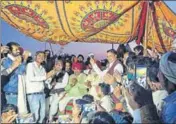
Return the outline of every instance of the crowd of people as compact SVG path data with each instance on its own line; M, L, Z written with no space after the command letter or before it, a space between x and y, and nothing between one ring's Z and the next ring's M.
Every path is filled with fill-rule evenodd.
M1 118L1 123L10 123L14 122L21 123L94 123L106 124L125 123L176 123L176 48L174 43L173 46L173 50L160 55L155 49L151 52L146 52L142 45L138 45L133 49L128 48L124 45L120 45L117 50L111 49L106 52L106 61L99 61L93 53L89 53L87 60L84 60L84 55L67 55L63 56L59 55L51 55L51 50L39 51L36 52L35 56L32 56L30 52L25 50L18 44L14 42L10 42L5 45L1 45Z

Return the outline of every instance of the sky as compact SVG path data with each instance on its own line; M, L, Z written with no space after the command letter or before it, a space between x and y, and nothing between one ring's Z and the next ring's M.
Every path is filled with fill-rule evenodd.
M39 50L45 50L45 44L47 49L50 49L49 43L44 43L36 40L23 34L11 26L1 19L0 18L1 37L0 36L2 44L4 45L11 41L14 41L18 43L26 50L32 51L33 56L35 52ZM87 57L88 53L92 52L94 53L96 58L99 59L104 59L106 56L106 52L107 50L112 48L112 44L88 43L77 43L73 42L75 43L70 43L64 46L63 48L63 52L66 53L73 54L77 55L81 53L82 54L86 57ZM165 1L165 2L176 14L176 1ZM61 49L60 45L56 45L52 44L52 48L55 54L57 54ZM115 44L114 47L116 50L119 44Z

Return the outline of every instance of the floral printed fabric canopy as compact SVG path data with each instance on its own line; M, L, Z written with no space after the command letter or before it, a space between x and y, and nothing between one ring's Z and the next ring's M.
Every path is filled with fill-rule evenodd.
M159 52L163 52L167 51L171 48L171 44L174 39L176 35L176 15L168 8L164 2L160 1L155 2L143 1L142 2L136 1L76 1L68 0L62 1L52 0L40 1L28 0L24 1L1 1L1 17L9 24L28 36L43 42L47 42L59 44L63 45L72 42L87 42L92 43L96 42L103 43L116 43L123 44L135 39L137 43L148 41L145 42L147 46L152 48L155 47Z

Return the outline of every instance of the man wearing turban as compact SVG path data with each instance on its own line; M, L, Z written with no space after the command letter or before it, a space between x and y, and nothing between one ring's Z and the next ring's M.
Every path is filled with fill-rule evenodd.
M162 121L165 123L176 123L176 53L174 52L167 52L161 57L160 64L160 73L158 75L160 81L165 88L169 94L164 100L165 104L162 110Z
M67 104L71 99L75 99L80 98L84 95L87 94L87 88L84 83L85 83L86 77L86 76L83 72L82 74L83 65L80 63L77 62L72 64L72 69L74 73L75 74L72 74L69 78L69 82L67 86L65 88L66 94L64 98L62 99L61 100L59 106L60 111L63 111L65 108Z

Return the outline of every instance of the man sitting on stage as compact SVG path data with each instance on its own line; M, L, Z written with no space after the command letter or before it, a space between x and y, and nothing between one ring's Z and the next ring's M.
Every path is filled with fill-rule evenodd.
M82 64L80 63L73 63L72 66L72 68L74 72L74 74L72 74L69 78L69 82L67 86L65 88L66 94L62 100L62 97L59 103L59 107L60 111L63 111L65 108L67 104L71 99L80 98L84 95L87 94L87 89L85 85L85 83L86 75L82 73Z

